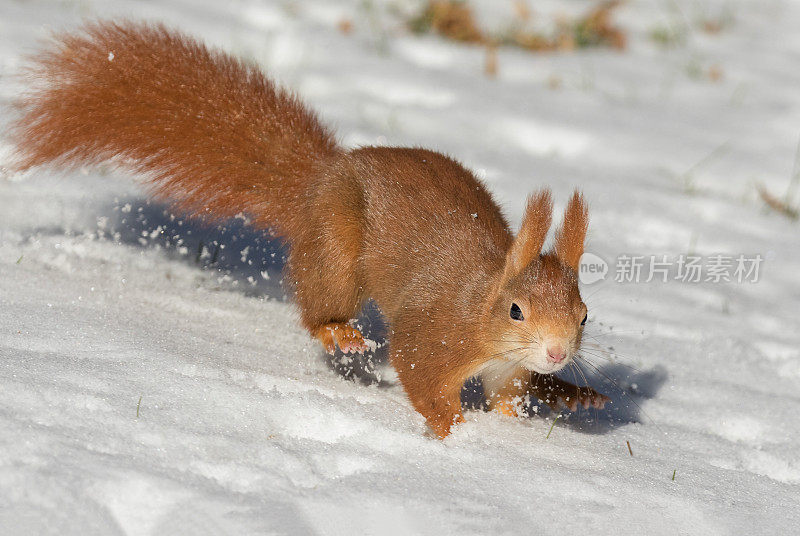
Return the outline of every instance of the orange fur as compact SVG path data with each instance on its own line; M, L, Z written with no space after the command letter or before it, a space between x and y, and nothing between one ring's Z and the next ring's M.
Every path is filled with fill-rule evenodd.
M21 101L24 113L12 133L17 141L20 170L50 162L73 166L92 164L111 159L148 176L157 193L199 216L217 220L245 212L254 218L256 225L285 234L297 218L307 180L317 161L334 156L338 150L332 135L294 95L277 87L255 66L206 47L188 37L158 25L107 22L88 25L82 33L61 35L37 57L28 72L35 89Z
M584 250L584 243L588 225L588 208L582 194L576 189L566 208L563 224L556 233L555 248L556 254L562 262L573 269L578 271L580 259Z
M313 334L316 337L321 341L327 352L333 354L337 346L345 353L355 352L357 353L365 351L367 347L366 343L360 331L344 323L330 323L319 327Z
M550 227L552 216L552 196L549 190L545 189L529 197L527 203L520 230L507 255L504 279L508 279L520 273L535 258L539 255Z
M246 212L257 227L272 229L290 244L286 278L294 288L303 325L329 349L363 350L361 333L347 325L368 297L374 299L389 322L391 360L412 403L439 437L444 437L461 417L460 392L464 381L504 354L509 339L536 330L557 333L576 346L580 343L580 320L585 311L574 274L586 231L586 206L578 193L572 198L556 242L557 257L540 253L550 222L552 200L547 190L530 197L519 236L515 240L502 213L483 184L471 172L447 156L421 149L368 147L345 151L336 146L332 135L291 93L277 87L256 67L158 25L103 22L89 25L81 32L61 36L36 59L31 71L35 90L22 100L22 114L13 130L22 169L48 163L75 166L110 160L147 176L159 194L202 217L220 219ZM511 299L521 302L529 316L524 324L508 319Z
M487 394L487 400L489 408L505 416L514 417L518 416L523 408L521 406L526 395L537 397L554 410L558 410L560 403L572 411L576 411L580 405L586 408L593 406L601 408L609 401L608 397L599 393L590 387L578 387L555 376L549 375L542 375L520 368L515 371L510 381Z

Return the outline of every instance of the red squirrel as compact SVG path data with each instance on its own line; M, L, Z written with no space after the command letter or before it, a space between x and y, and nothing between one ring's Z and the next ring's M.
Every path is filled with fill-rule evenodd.
M160 25L125 22L97 22L77 32L59 35L28 67L34 89L20 100L21 115L10 130L17 149L19 171L47 163L75 167L110 161L147 176L156 195L197 216L216 221L246 213L255 227L267 229L290 244L286 269L304 327L330 351L362 352L367 348L362 334L349 324L367 299L373 299L388 322L390 359L409 398L439 438L447 437L453 425L463 420L460 393L467 379L481 376L489 407L513 416L522 397L534 395L556 408L559 399L574 411L579 404L601 408L609 399L588 387L578 387L551 375L569 364L579 348L588 311L579 293L577 273L589 219L584 197L576 190L568 204L552 250L541 251L551 223L552 199L547 189L530 196L516 238L487 188L470 171L448 156L418 148L364 147L347 150L338 145L331 131L292 93L277 86L255 66Z

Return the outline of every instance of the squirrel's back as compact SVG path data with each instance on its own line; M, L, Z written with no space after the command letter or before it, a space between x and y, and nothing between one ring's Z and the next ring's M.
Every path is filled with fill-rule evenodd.
M365 147L354 150L351 155L357 166L354 174L364 194L363 218L372 224L365 226L362 240L364 268L368 280L381 282L369 286L370 295L382 305L384 312L390 312L388 303L399 303L388 295L404 291L416 299L429 300L433 295L455 292L459 285L443 285L440 279L447 278L463 281L479 272L485 273L498 269L513 238L505 218L486 187L466 168L448 156L427 149L392 147Z
M160 25L103 22L89 25L79 33L61 35L36 58L28 72L36 88L22 100L22 114L11 131L19 151L19 169L50 163L75 166L116 159L129 168L147 174L159 194L195 214L213 219L227 218L243 212L251 216L255 225L289 235L299 212L306 182L317 164L339 153L333 136L293 94L276 86L255 66L207 47L184 35Z

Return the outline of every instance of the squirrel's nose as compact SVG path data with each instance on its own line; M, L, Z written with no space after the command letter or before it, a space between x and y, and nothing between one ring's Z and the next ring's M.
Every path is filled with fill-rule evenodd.
M559 346L555 347L551 347L547 349L547 357L548 361L555 363L560 363L566 358L566 354L563 348Z

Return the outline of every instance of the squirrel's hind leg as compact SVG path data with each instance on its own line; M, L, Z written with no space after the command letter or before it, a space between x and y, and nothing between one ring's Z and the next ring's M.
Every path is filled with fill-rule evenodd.
M368 348L361 333L348 323L359 313L364 298L361 262L361 227L358 223L358 213L356 209L340 202L331 202L327 199L341 199L341 196L320 196L309 208L308 220L302 233L291 241L289 258L287 264L288 274L296 292L295 299L299 307L302 323L312 336L319 339L328 353L333 353L337 345L344 353L363 352Z

